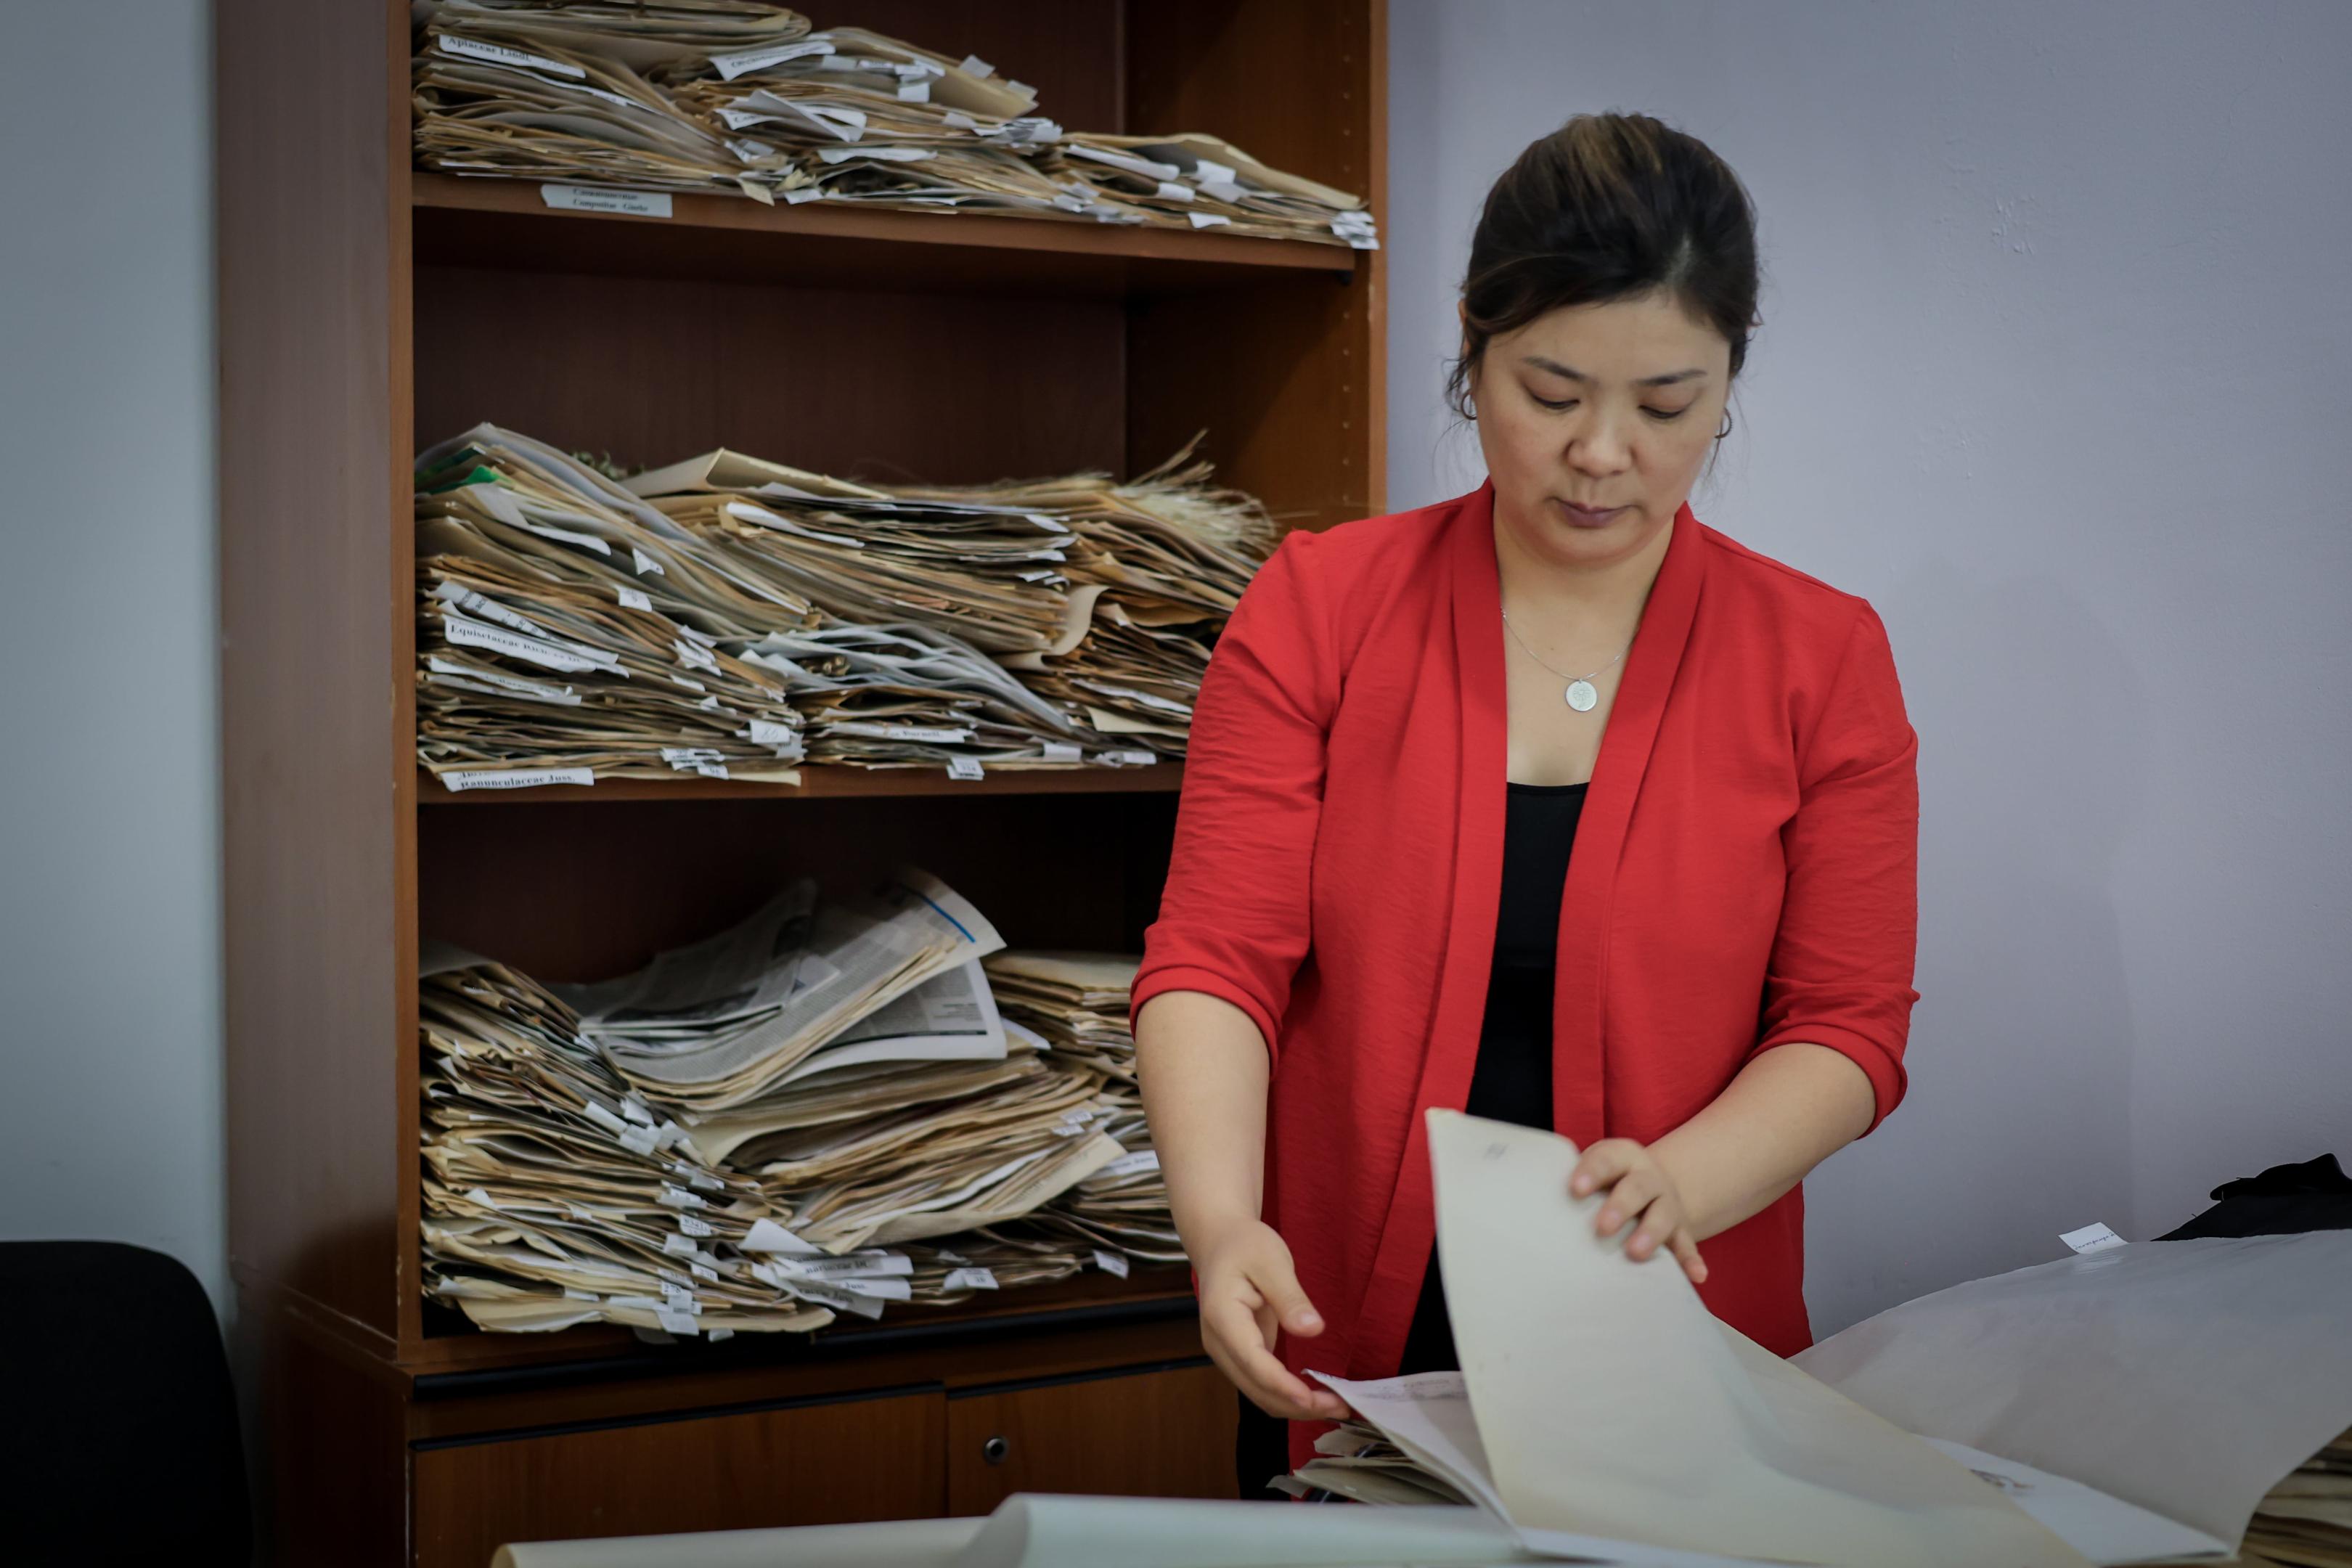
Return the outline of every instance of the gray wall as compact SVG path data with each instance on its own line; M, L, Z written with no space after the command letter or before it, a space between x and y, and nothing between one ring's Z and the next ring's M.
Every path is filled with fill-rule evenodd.
M152 1246L185 1260L226 1308L220 1004L208 60L205 6L197 0L153 0L132 6L8 5L4 15L15 69L0 105L0 554L11 588L0 627L0 972L8 1134L0 1143L0 1237L112 1237Z
M1742 175L1760 208L1765 320L1732 406L1738 427L1693 509L1739 541L1873 600L1887 620L1922 748L1921 949L1908 1101L1873 1137L1831 1159L1810 1183L1809 1291L1818 1333L1955 1280L2063 1255L2055 1234L2098 1218L2137 1241L2172 1228L2221 1180L2331 1150L2352 1161L2352 831L2345 811L2352 763L2352 535L2342 500L2352 341L2345 164L2352 153L2352 8L2332 4L1474 4L1394 0L1391 40L1391 505L1402 509L1473 488L1481 474L1474 432L1451 432L1438 395L1469 235L1486 186L1525 144L1580 110L1647 111L1706 141Z

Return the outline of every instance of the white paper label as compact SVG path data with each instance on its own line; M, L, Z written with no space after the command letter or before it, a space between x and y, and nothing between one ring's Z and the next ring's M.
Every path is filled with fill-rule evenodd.
M1042 746L1042 752L1045 760L1056 762L1076 763L1082 760L1081 748L1076 743L1058 742L1045 742Z
M966 756L957 756L949 762L947 770L950 777L960 780L975 781L983 778L983 766L978 759Z
M968 1265L970 1260L966 1258L948 1248L940 1247L936 1250L936 1257L940 1261L953 1265Z
M458 584L444 581L436 585L432 597L482 620L496 623L535 637L549 637L553 635L527 616Z
M722 79L731 80L741 75L808 55L832 55L835 48L832 43L820 40L803 40L758 50L745 51L710 57L710 64L719 70Z
M853 161L872 161L890 163L910 163L929 160L934 156L934 150L921 147L879 145L868 147L820 148L818 152L819 158L827 164L836 164Z
M824 192L814 184L787 190L783 194L787 205L800 205L806 202L821 199Z
M1122 1177L1140 1173L1156 1172L1160 1168L1157 1149L1147 1149L1124 1155L1108 1163L1095 1173L1099 1177Z
M692 1214L681 1213L677 1217L680 1236L689 1237L709 1237L714 1234L714 1229L708 1222Z
M1211 226L1229 225L1231 220L1223 215L1197 212L1186 214L1191 224L1196 230Z
M543 204L551 209L666 218L673 216L670 194L550 183L540 185Z
M945 1279L943 1289L950 1291L963 1289L981 1289L994 1290L1000 1287L992 1270L982 1267L966 1267L951 1270Z
M443 785L453 792L481 788L510 789L549 784L593 784L595 777L588 768L556 768L552 769L450 770L436 775Z
M665 1184L656 1200L663 1205L679 1209L698 1209L708 1207L705 1200L694 1193Z
M771 746L790 746L797 740L798 731L791 725L753 718L749 722L749 738L756 744Z
M993 66L973 54L969 54L961 61L958 68L977 79L985 79L993 74Z
M589 1100L585 1105L584 1113L591 1121L609 1132L617 1135L625 1131L625 1124L618 1115L593 1100Z
M854 1277L837 1279L830 1282L835 1286L856 1296L879 1300L911 1300L911 1283L904 1278L883 1278Z
M636 588L623 584L616 588L618 602L625 607L641 611L652 611L652 604L648 596Z
M698 1332L698 1327L693 1316L668 1307L656 1309L656 1319L663 1330L673 1334L691 1336Z
M692 1239L682 1234L665 1236L661 1248L666 1254L691 1258L697 1249Z
M1189 202L1194 200L1197 195L1192 187L1177 182L1160 181L1157 187L1157 194L1160 198Z
M762 1218L756 1221L741 1245L742 1250L775 1253L796 1257L822 1257L821 1249L793 1235L772 1220Z
M643 1104L633 1097L625 1096L621 1102L621 1112L629 1121L648 1128L655 1125L654 1119Z
M697 1278L714 1283L718 1281L719 1277L715 1268L706 1264L698 1261L689 1263L689 1271Z
M901 81L897 88L896 97L902 101L928 102L929 99L929 81L926 77Z
M673 640L673 650L679 662L688 668L718 671L719 667L716 659L709 651L698 645L680 638Z
M452 646L478 647L562 672L571 673L610 668L611 656L569 645L538 639L446 610L442 616L445 637Z
M972 732L967 729L884 724L866 721L844 720L831 722L828 726L829 732L835 734L937 743L953 743L971 740Z
M627 1127L618 1134L618 1140L624 1147L641 1155L650 1155L655 1152L656 1135L653 1130L640 1127Z
M2094 1224L2062 1235L2060 1239L2077 1254L2084 1254L2128 1244L2103 1223Z
M439 683L493 696L513 696L558 705L579 706L583 700L572 689L534 681L492 669L462 666L431 654L426 658L428 672L446 678Z
M1122 1254L1104 1249L1096 1249L1093 1253L1093 1258L1097 1268L1117 1277L1124 1279L1129 1277L1129 1264L1128 1258Z
M835 1285L793 1279L787 1287L791 1293L841 1310L847 1310L870 1319L878 1319L884 1310L881 1300L851 1292Z
M733 1329L713 1328L707 1331L706 1337L710 1342L719 1342L732 1338L735 1332Z
M1194 178L1203 184L1233 184L1236 178L1236 171L1230 167L1207 159L1197 159L1192 171Z
M633 563L635 572L640 575L651 574L666 575L666 570L660 563L635 546L632 546Z
M444 34L439 37L439 50L446 54L522 68L546 71L574 79L584 80L586 72L581 68L499 44Z

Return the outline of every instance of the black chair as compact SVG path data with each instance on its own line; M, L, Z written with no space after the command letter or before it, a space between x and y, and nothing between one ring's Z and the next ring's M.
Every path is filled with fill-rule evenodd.
M214 1309L194 1276L178 1261L151 1250L117 1242L0 1242L0 1319L6 1324L5 1439L0 1439L0 1549L13 1562L230 1565L245 1568L251 1563L252 1528L235 1394Z

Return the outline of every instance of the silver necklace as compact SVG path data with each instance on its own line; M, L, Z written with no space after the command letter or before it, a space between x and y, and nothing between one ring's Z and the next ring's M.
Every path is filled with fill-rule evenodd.
M1501 610L1500 614L1507 629L1526 653L1547 670L1568 682L1564 693L1564 700L1568 706L1579 712L1590 711L1598 701L1597 690L1591 683L1591 676L1601 673L1622 659L1630 649L1630 646L1612 659L1583 676L1572 677L1550 666L1530 648L1512 626L1507 610Z

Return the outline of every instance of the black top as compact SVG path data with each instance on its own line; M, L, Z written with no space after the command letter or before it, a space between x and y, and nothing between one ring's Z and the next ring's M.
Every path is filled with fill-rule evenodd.
M1552 1130L1552 1011L1558 930L1565 876L1588 785L1537 785L1509 783L1503 872L1487 998L1466 1110L1468 1114ZM1399 1374L1458 1367L1433 1245Z

